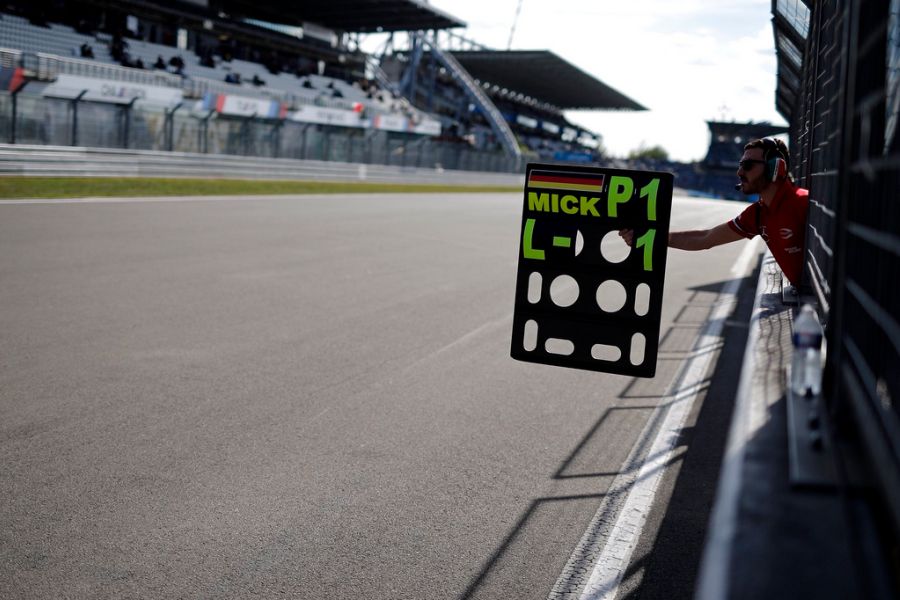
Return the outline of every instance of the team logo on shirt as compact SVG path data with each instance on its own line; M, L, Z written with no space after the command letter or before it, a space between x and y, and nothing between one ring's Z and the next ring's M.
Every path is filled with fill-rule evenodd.
M782 239L787 240L793 237L793 232L791 229L787 228L781 228L779 231L780 235Z

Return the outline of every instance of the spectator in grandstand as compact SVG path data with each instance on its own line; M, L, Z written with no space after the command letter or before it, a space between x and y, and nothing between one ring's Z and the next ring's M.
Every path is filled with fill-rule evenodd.
M258 76L255 72L251 81L252 84L257 87L265 86L266 84L265 80L263 80Z
M133 66L135 68L142 69L146 68L141 58L139 57L134 61Z
M134 65L131 60L130 54L126 51L123 51L120 55L120 57L118 61L121 66L128 67L133 67Z
M164 70L166 69L166 65L165 61L161 55L158 55L158 57L155 62L153 66L154 69Z
M89 44L85 42L80 47L80 57L85 58L94 59L94 54L92 48Z
M225 82L234 84L239 85L241 84L241 78L239 73L233 72L228 72L225 76Z
M670 247L685 250L702 250L743 239L750 239L759 234L767 244L786 277L795 285L799 284L803 266L808 200L808 191L795 185L789 171L789 154L786 145L780 140L765 138L754 140L746 145L737 172L740 182L737 186L744 195L759 194L759 199L750 205L734 219L709 229L669 232L668 243ZM633 243L633 230L626 229L618 231L629 246Z
M128 49L128 43L120 33L115 33L110 44L110 56L117 62L121 63Z
M172 66L174 74L182 75L185 64L183 58L179 55L173 55L169 61L169 66Z

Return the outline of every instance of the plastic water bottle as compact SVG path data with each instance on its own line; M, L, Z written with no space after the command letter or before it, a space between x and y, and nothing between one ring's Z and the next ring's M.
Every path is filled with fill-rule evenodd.
M822 329L815 311L811 305L804 304L794 322L792 339L793 347L793 355L791 369L791 389L794 394L808 397L818 395L821 391L822 367L821 345L823 334Z

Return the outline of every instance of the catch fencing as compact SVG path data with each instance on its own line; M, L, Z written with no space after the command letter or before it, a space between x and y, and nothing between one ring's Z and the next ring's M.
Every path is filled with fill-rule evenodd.
M164 108L147 105L138 100L128 104L115 104L7 93L0 95L0 140L13 144L93 147L323 161L435 169L506 173L520 173L524 167L524 159L497 151L477 151L463 140L451 141L403 132L334 126L281 119L264 119L253 117L227 117L212 111L198 111L193 103Z
M900 284L900 137L897 124L900 99L900 0L827 0L803 3L809 8L809 30L803 50L802 78L794 91L780 79L779 102L791 112L793 162L802 184L811 191L805 279L806 290L817 297L821 315L827 322L826 401L837 428L837 439L857 446L865 458L862 469L876 482L887 512L900 532ZM775 0L776 12L790 2Z

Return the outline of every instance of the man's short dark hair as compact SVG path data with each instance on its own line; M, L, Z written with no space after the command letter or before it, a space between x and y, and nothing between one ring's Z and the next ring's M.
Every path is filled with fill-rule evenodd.
M762 138L751 141L744 146L744 150L757 149L763 150L764 154L763 160L768 161L779 157L785 161L786 169L786 177L789 181L793 181L793 177L790 173L790 155L787 146L782 140L775 138Z

